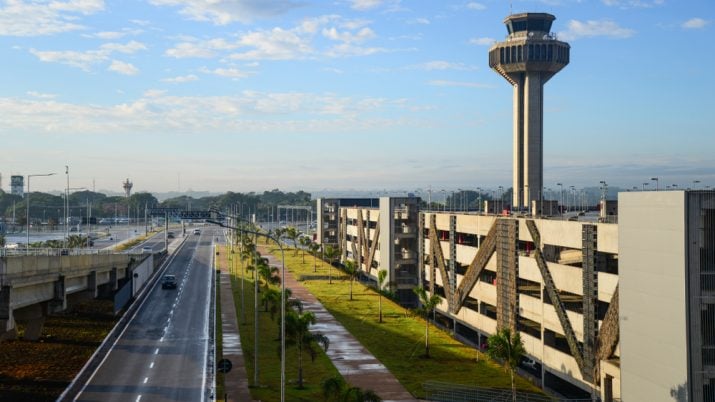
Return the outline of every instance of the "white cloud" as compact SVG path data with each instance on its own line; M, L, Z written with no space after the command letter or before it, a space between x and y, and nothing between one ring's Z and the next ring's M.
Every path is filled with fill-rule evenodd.
M44 62L55 62L68 65L79 68L85 71L91 71L92 66L108 61L114 52L118 52L126 54L130 54L147 49L145 45L136 41L131 41L125 44L115 43L108 43L101 45L99 49L95 50L81 51L42 51L34 49L30 49L30 53L34 55Z
M110 105L83 105L44 99L32 99L0 98L0 115L5 116L0 133L13 133L24 132L62 134L97 134L110 135L129 132L153 134L160 133L227 133L253 133L270 131L311 133L322 132L330 133L381 128L398 125L405 125L405 113L409 113L413 106L403 99L339 97L332 94L303 93L299 92L271 93L244 91L232 96L172 96L161 90L148 90L141 97L129 102ZM374 117L380 113L391 117Z
M703 28L708 25L710 21L699 18L695 17L697 18L692 18L686 21L682 24L682 28L689 29L699 29Z
M417 18L415 19L410 21L411 23L424 25L428 25L430 24L430 20L426 18Z
M244 71L235 68L217 68L212 70L204 67L199 70L203 73L215 75L228 78L237 79L248 77L252 73Z
M493 86L486 84L471 82L467 82L444 80L433 80L429 81L429 85L435 86L454 87L476 88L485 89L489 88L493 88Z
M308 39L299 35L292 31L279 28L274 28L269 31L258 31L247 34L241 37L238 42L243 47L249 47L254 49L243 52L234 53L229 55L230 59L243 60L291 60L305 58L314 52Z
M222 38L217 38L208 40L198 41L192 38L186 38L188 41L177 44L172 48L165 51L165 55L177 58L211 58L215 56L217 52L234 49L240 46L238 43L232 43Z
M35 98L42 99L53 99L57 97L57 95L55 94L42 93L35 91L28 91L27 94L28 95Z
M336 58L339 57L362 56L367 56L387 52L387 49L379 47L365 47L352 45L348 43L344 43L339 45L334 46L326 51L327 56Z
M100 11L104 9L104 0L55 0L49 1L13 0L4 2L4 6L0 7L0 36L42 36L83 29L82 25L78 23L78 14L87 15Z
M359 30L358 32L354 33L346 31L340 32L336 28L332 27L333 28L327 28L322 31L323 36L332 40L339 41L346 43L360 43L365 41L376 37L376 34L371 29L366 27Z
M230 39L219 38L200 40L190 37L183 37L182 41L164 52L166 56L178 58L207 58L222 57L233 60L255 61L262 60L297 60L324 56L331 57L362 56L386 51L379 47L357 46L376 38L377 34L369 27L370 21L355 19L344 19L337 15L325 15L304 20L292 28L287 29L278 27L268 30L259 30L246 33ZM337 45L332 45L323 50L315 48L314 43L317 34L336 42L341 42Z
M300 5L290 0L150 0L150 3L157 6L172 6L179 7L179 13L190 19L200 21L207 21L217 25L224 25L236 22L246 23L258 18L265 18L280 15Z
M363 11L370 10L378 7L384 2L381 0L352 0L351 8L356 10Z
M474 45L485 46L490 46L497 41L493 38L487 37L480 37L478 38L473 38L469 39L469 43Z
M184 83L198 80L198 76L191 74L189 74L189 75L166 78L161 80L162 82L173 83Z
M98 32L91 34L85 34L82 36L89 38L96 38L106 40L114 40L119 39L125 36L132 35L137 35L141 34L144 30L138 29L125 28L120 31L106 31Z
M468 9L475 10L484 10L487 8L483 4L475 2L470 2L466 4L466 8Z
M107 43L100 46L100 49L107 52L108 54L114 52L118 52L127 54L131 54L136 52L140 50L146 50L147 48L143 43L135 41L131 41L125 44L115 43Z
M568 27L567 31L561 32L558 35L559 38L565 40L575 40L580 38L589 37L629 38L636 32L634 30L627 28L620 27L617 23L609 20L600 20L596 21L592 20L584 22L576 20L570 20L568 23Z
M107 70L116 72L123 75L135 75L140 71L136 67L129 63L124 62L117 60L112 60L111 65L107 69Z
M438 60L426 62L413 67L429 71L442 71L449 70L470 71L475 70L478 68L473 66L468 66L462 63L454 63L446 61Z
M623 9L636 8L651 8L657 6L663 5L665 2L665 0L601 0L607 6L618 7Z

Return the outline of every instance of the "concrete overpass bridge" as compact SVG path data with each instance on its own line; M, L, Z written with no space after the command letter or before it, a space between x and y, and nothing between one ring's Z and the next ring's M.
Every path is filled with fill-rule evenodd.
M114 298L116 310L121 307L143 286L155 269L155 254L124 254L113 252L93 250L89 253L65 255L59 250L47 250L23 255L0 255L0 338L13 338L17 336L17 322L25 328L24 339L36 340L40 337L45 316L64 310L79 300L101 296L110 296Z

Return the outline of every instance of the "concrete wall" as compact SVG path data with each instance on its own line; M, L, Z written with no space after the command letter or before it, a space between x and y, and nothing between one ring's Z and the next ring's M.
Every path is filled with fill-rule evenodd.
M665 192L651 192L621 192L619 196L620 320L621 381L621 394L624 401L672 402L676 399L672 393L687 384L688 347L687 342L686 295L685 193L681 191Z
M39 308L44 312L40 315L64 309L67 304L67 295L88 292L90 297L96 296L98 286L108 284L112 290L115 286L109 283L112 279L111 272L116 269L116 280L125 278L129 264L134 259L134 263L141 261L139 268L142 277L153 271L153 261L149 255L110 254L99 254L95 255L63 256L38 256L4 257L0 262L0 334L15 330L15 310L21 315L27 310Z

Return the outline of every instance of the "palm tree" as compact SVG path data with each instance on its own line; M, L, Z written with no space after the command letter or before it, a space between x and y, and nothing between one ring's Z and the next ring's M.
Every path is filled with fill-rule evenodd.
M309 247L312 242L308 236L301 236L299 242L302 247L301 246L302 254L302 264L306 263L305 262L304 260L305 254L305 249Z
M298 255L297 254L298 249L297 240L300 234L296 228L291 226L292 227L288 227L284 230L284 234L290 239L291 239L294 245L294 255Z
M324 255L327 260L328 260L329 266L329 283L332 284L332 263L336 260L340 253L339 249L330 245L326 245L324 248Z
M381 323L383 322L382 307L381 299L382 297L382 289L384 285L387 275L387 270L379 270L378 273L377 281L378 289L377 288L379 299L379 322Z
M344 265L344 271L348 274L350 282L350 300L353 301L353 284L354 280L359 274L359 270L356 264L353 260L347 260Z
M316 320L315 315L311 312L300 313L291 309L286 312L285 320L286 340L286 345L295 345L298 349L298 388L303 389L303 368L302 364L303 358L303 351L307 350L311 357L312 362L318 354L314 347L315 342L321 344L326 351L329 346L329 341L328 337L318 332L312 332L309 330L311 325L315 324Z
M70 248L78 248L87 246L88 242L88 238L80 235L71 235L67 237L67 247Z
M503 328L493 335L489 337L487 341L489 347L487 353L493 359L503 362L505 369L509 372L511 377L512 399L516 402L516 391L514 379L514 374L523 354L526 353L518 331L512 334L510 328Z
M310 242L309 246L308 246L311 253L313 254L314 258L314 272L317 272L317 255L321 247L319 243L314 242Z
M271 319L274 319L276 313L280 304L281 294L279 290L271 288L267 288L261 295L261 300L264 305L264 311L269 313L269 304L270 306L270 313Z
M434 294L428 295L426 290L422 286L414 288L413 290L418 297L420 302L420 307L416 310L424 316L426 322L425 337L425 357L429 358L430 356L429 351L430 347L429 342L429 314L439 305L441 301L440 297Z
M276 267L268 265L268 259L264 258L258 258L256 262L258 273L258 277L262 281L265 288L267 290L271 284L275 285L280 283L280 277L277 276L279 269Z
M373 390L363 390L357 387L348 387L344 380L341 376L334 376L326 379L321 383L321 387L324 399L327 402L381 402L382 400Z

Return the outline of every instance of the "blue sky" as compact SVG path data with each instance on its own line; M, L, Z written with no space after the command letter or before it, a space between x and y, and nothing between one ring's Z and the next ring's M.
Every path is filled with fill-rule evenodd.
M509 1L305 0L0 0L0 55L5 73L0 76L0 171L6 191L10 175L57 172L59 176L32 180L34 191L64 188L64 165L70 165L71 186L119 190L126 177L135 182L135 190L162 191L181 190L242 191L273 189L383 189L511 187L512 91L508 83L487 67L488 46L506 37L503 19L510 13ZM696 180L715 187L714 73L715 3L710 0L513 0L513 12L548 12L557 16L552 30L571 45L571 62L545 87L545 185L597 186L600 180L629 189L657 175L665 183L684 187Z

